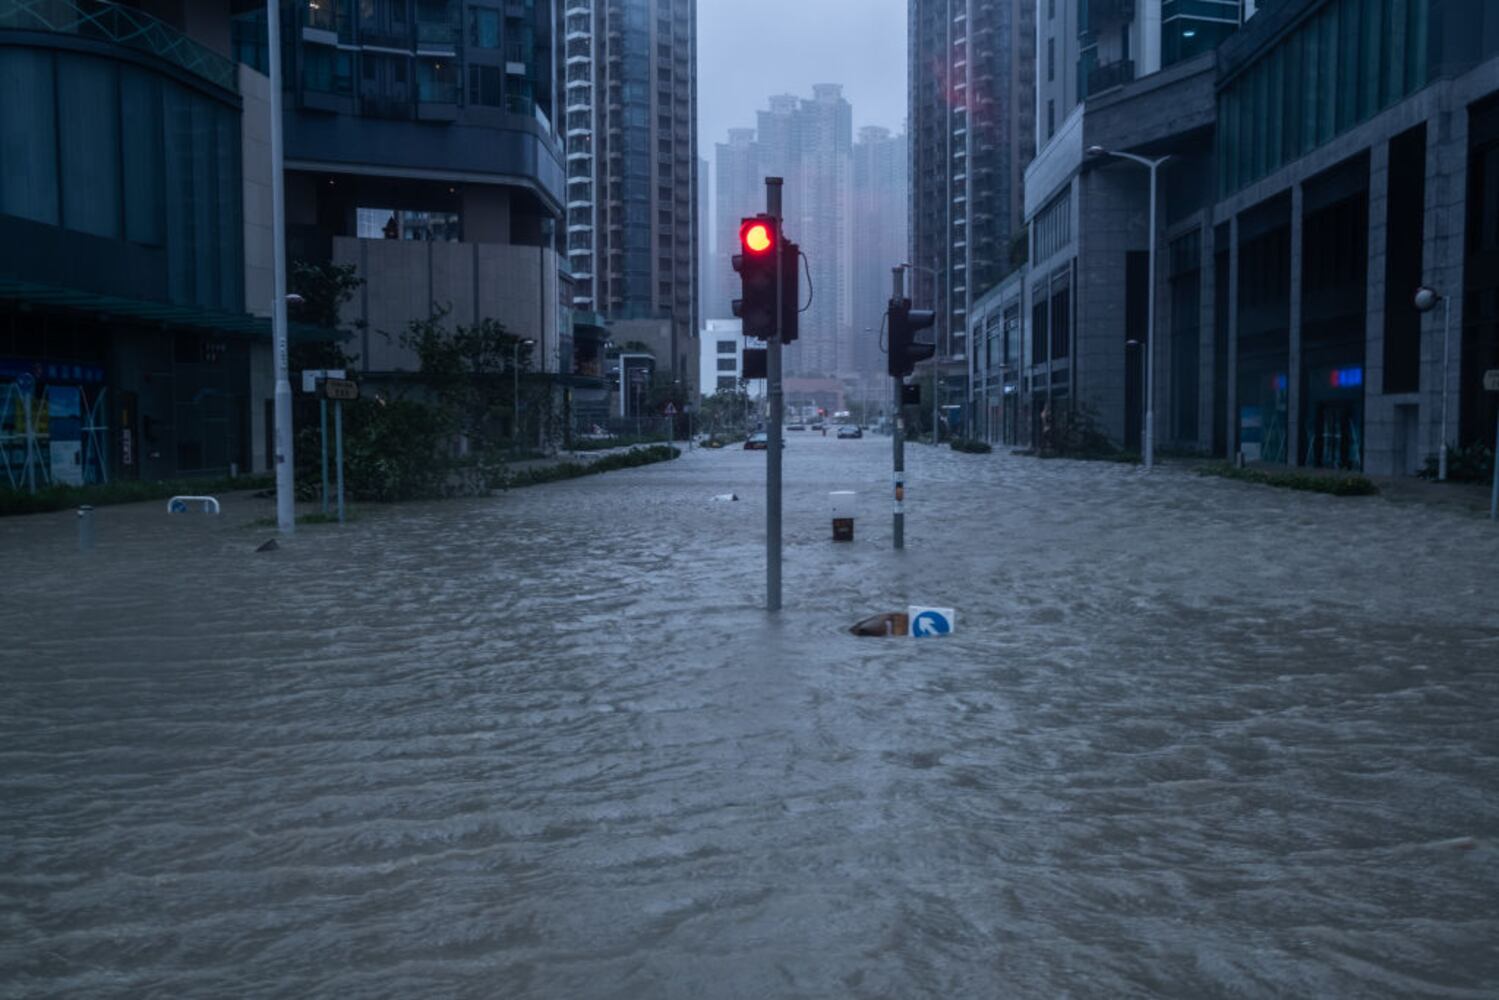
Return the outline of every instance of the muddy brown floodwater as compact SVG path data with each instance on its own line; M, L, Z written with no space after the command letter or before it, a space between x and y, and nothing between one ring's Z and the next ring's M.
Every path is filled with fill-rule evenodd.
M789 436L785 612L771 621L763 606L763 452L693 452L677 462L467 501L368 508L348 528L306 527L278 552L255 554L268 504L231 496L221 518L164 515L159 504L100 509L96 550L77 554L71 513L0 520L0 995L8 997L491 997L520 998L1140 997L1491 998L1499 987L1499 528L1480 518L1381 500L1298 494L1160 470L911 449L907 551L889 550L889 441ZM958 608L958 633L939 640L853 638L852 621L911 602ZM862 507L853 544L832 544L826 493L857 489Z

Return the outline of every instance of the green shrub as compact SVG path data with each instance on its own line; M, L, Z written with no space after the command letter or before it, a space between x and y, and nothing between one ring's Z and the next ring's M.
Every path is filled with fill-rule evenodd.
M273 477L266 475L251 475L234 478L204 478L168 480L117 480L111 483L79 486L52 485L31 493L0 488L0 516L46 512L69 509L82 505L98 506L166 499L176 495L211 495L235 491L264 489L274 485Z
M965 453L984 454L992 452L992 446L985 442L976 439L954 438L948 443L951 450Z
M562 462L555 464L507 472L493 483L496 488L516 488L580 477L591 474L646 465L677 458L681 453L680 449L661 445L656 445L607 455L591 462Z
M1080 459L1119 459L1122 453L1101 428L1096 412L1091 406L1062 402L1053 412L1049 406L1043 417L1037 452L1041 458L1058 457Z
M1247 468L1241 469L1224 461L1201 466L1196 471L1201 475L1212 475L1247 482L1289 489L1326 493L1338 496L1359 496L1376 495L1379 491L1377 485L1365 476L1357 474L1325 475L1294 471L1276 472L1260 469Z
M1493 454L1483 443L1475 442L1470 445L1449 450L1447 476L1449 481L1462 482L1490 482L1493 475ZM1434 455L1427 458L1420 475L1424 478L1435 480L1439 474L1439 458Z

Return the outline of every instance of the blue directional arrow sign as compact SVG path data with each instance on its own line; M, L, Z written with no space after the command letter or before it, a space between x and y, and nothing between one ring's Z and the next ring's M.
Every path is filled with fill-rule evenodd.
M909 611L910 622L909 633L913 638L923 638L949 635L955 630L955 609L910 606Z

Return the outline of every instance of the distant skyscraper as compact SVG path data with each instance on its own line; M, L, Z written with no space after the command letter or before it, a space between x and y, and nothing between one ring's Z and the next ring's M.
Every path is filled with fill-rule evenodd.
M810 100L782 94L771 98L768 109L758 112L758 130L731 130L728 143L717 145L719 271L725 276L725 298L738 297L738 280L727 260L736 251L738 219L764 210L764 176L781 176L785 182L782 207L787 235L798 243L807 260L800 283L802 302L812 301L799 320L800 339L788 349L785 362L787 374L830 375L845 371L852 340L852 110L837 84L820 84Z
M908 28L911 175L912 263L925 270L915 271L913 300L919 308L935 302L938 356L949 379L959 377L965 369L968 304L996 284L1010 269L1012 236L1020 230L1022 170L1035 153L1034 84L1036 0L910 0ZM1076 6L1077 0L1057 0L1055 7Z
M755 128L729 129L728 142L715 145L715 196L714 251L711 279L704 284L712 290L707 319L726 319L732 317L731 302L740 295L739 276L732 270L731 257L737 251L737 230L740 218L763 210L764 198Z
M672 322L672 363L680 379L688 373L686 339L695 334L697 282L696 101L696 4L678 0L565 0L569 261L576 280L574 306L603 312L611 319L667 318Z
M905 260L908 254L908 144L905 135L893 136L887 128L871 126L861 128L853 149L853 174L852 335L844 372L870 377L884 374L885 366L879 347L880 332L891 287L891 268Z

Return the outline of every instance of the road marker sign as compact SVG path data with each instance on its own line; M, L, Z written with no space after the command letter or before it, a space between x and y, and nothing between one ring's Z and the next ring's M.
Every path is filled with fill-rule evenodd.
M956 614L954 609L914 606L910 606L908 610L910 624L909 633L913 638L934 637L952 634L955 629Z
M337 401L353 401L359 398L359 384L351 379L324 379L322 384L325 397Z

